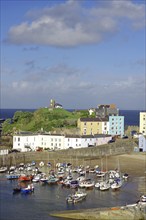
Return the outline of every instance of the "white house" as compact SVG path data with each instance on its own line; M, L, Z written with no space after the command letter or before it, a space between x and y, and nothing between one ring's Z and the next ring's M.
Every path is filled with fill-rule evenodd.
M102 122L102 134L108 134L109 132L109 121L106 121Z
M81 148L82 146L81 141L81 137L78 135L66 135L64 139L64 147L65 149L72 148Z
M112 137L109 135L103 135L105 134L97 135L86 135L82 136L76 135L69 135L63 136L65 135L49 134L21 134L13 136L13 149L15 149L19 150L23 152L32 150L33 151L37 150L37 148L47 149L48 148L54 150L59 150L71 148L77 149L78 148L84 148L92 146L96 146L104 144L107 144L109 140L111 140Z
M98 134L94 136L96 140L95 145L97 146L107 144L111 139L112 141L112 136L110 135Z
M139 134L139 151L141 151L145 152L146 150L146 136L145 136L141 134L140 136Z
M95 112L95 109L94 108L90 108L88 111L90 116L91 115Z

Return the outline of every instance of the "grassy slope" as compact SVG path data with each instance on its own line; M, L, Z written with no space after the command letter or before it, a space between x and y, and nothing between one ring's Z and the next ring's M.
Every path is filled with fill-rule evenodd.
M44 131L51 131L56 129L54 128L75 128L77 125L77 119L81 117L87 117L88 115L88 111L86 110L70 112L63 109L57 109L51 110L47 108L40 108L33 113L31 112L24 112L20 111L16 112L15 113L11 123L11 119L7 119L3 124L2 130L3 134L12 133L19 130L24 131L31 131L35 132L36 131L40 131L42 127Z

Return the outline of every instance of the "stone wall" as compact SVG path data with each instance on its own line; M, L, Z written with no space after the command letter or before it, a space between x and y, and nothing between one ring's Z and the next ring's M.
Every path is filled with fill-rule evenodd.
M126 139L124 140L120 139L113 143L112 143L95 147L91 147L79 149L71 149L58 151L52 152L45 151L41 152L35 152L17 153L13 153L6 155L0 156L0 166L4 166L5 165L7 166L16 165L23 162L24 163L28 163L33 161L33 160L39 163L40 161L44 161L45 163L50 162L54 164L58 163L59 162L69 162L73 164L75 163L77 166L77 159L78 161L79 162L85 160L90 160L104 156L116 155L121 154L133 152L135 146L137 146L134 140L135 139Z

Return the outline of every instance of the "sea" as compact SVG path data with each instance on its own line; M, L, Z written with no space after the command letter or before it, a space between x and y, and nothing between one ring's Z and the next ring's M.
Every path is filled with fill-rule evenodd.
M139 126L139 113L143 110L120 110L119 113L120 116L124 116L125 127L126 126ZM16 111L26 111L33 112L37 109L0 109L0 119L14 118L13 117ZM72 111L75 109L68 109L68 111Z
M65 188L60 185L62 184L52 185L43 185L39 182L40 183L34 183L35 188L34 193L26 195L20 194L13 194L13 190L18 184L17 180L7 180L5 174L0 174L0 220L58 220L61 218L52 217L51 213L67 210L74 210L106 207L121 206L134 203L139 199L140 194L138 190L139 189L139 185L143 180L139 177L131 176L128 181L124 182L120 190L115 191L111 190L105 191L100 191L94 187L92 190L87 190L87 195L86 199L81 202L74 204L69 204L65 201L67 196L75 191L75 189ZM139 111L131 110L121 110L119 114L125 116L125 125L139 125ZM36 109L1 109L0 114L0 118L6 119L8 118L12 118L16 111L29 111L33 112ZM93 174L89 174L89 178L93 179ZM98 180L94 178L95 182Z

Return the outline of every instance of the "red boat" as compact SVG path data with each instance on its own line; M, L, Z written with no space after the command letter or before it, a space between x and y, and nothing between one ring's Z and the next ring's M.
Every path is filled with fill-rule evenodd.
M34 178L33 177L32 175L21 175L18 180L18 181L22 182L20 181L30 181Z

